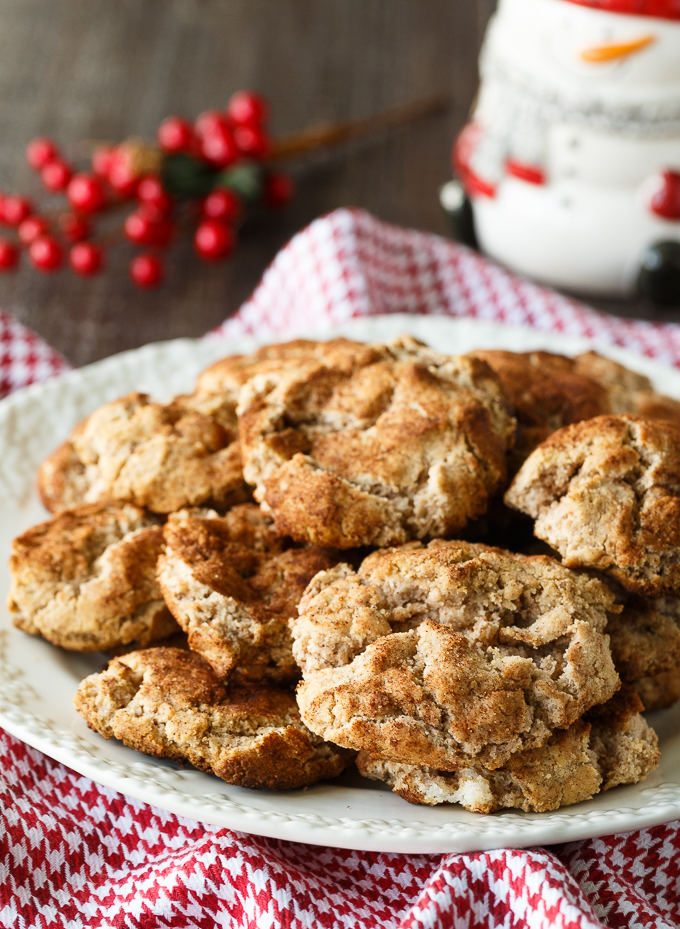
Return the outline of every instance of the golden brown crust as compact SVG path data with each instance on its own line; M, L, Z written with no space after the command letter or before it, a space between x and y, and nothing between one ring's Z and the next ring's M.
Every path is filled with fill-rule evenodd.
M339 556L331 550L312 547L298 549L286 547L274 530L272 520L253 505L246 504L232 509L223 517L182 513L172 516L165 527L166 550L159 562L159 580L167 605L189 637L190 647L204 656L219 676L244 681L266 680L281 683L291 682L299 678L299 670L292 654L289 620L296 615L298 603L308 583L318 572L333 567Z
M514 428L502 400L498 382L488 366L477 359L444 357L405 337L389 346L370 346L351 342L319 343L315 357L255 377L240 391L239 424L246 479L256 486L255 495L273 514L278 531L301 541L344 548L401 543L411 538L450 534L486 510L489 499L505 479L505 452Z
M514 474L531 452L553 432L566 425L611 412L608 390L602 384L590 377L576 371L574 361L564 356L541 351L522 353L498 350L481 350L470 354L487 362L498 376L509 404L517 419L518 433L514 448L510 452L509 470Z
M131 505L85 504L30 529L14 540L10 564L12 583L9 602L15 625L32 634L41 635L56 645L76 651L106 650L133 642L144 644L177 631L177 626L164 604L156 579L156 562L162 546L162 529L149 514Z
M637 783L646 777L649 772L655 768L661 758L656 735L640 714L645 707L634 687L625 685L610 701L592 708L584 718L592 727L591 745L596 754L603 779L601 790L607 790L620 784Z
M135 652L112 660L104 673L91 675L80 684L73 702L90 727L107 738L117 738L130 747L149 755L187 761L204 771L214 773L229 783L244 787L288 790L306 786L338 775L349 762L351 755L323 742L308 731L301 722L293 696L283 691L264 687L226 690L205 660L195 653L176 649L160 648Z
M300 605L300 618L293 624L294 652L306 679L297 691L303 720L314 731L339 744L408 763L453 770L478 762L495 769L515 752L545 743L554 729L568 727L591 706L608 699L620 685L603 631L609 609L615 609L613 597L600 581L574 574L546 557L529 558L467 543L436 543L425 549L413 548L373 553L356 574L344 565L316 577Z
M634 599L627 603L620 614L611 616L607 628L613 660L619 674L624 682L633 682L680 668L680 599L667 597L650 600Z
M194 409L213 417L226 428L235 429L237 422L236 412L241 388L256 375L266 375L324 355L342 353L345 347L353 344L349 340L341 338L324 342L300 339L265 346L248 355L232 355L219 360L201 373L197 380L194 393L181 399Z
M575 371L582 375L597 381L607 390L609 398L609 412L614 414L633 413L649 418L680 422L680 402L656 392L648 378L594 352L589 352L578 356L574 359Z
M248 499L249 493L243 480L239 445L235 432L226 429L213 418L195 410L182 397L166 405L151 402L146 394L133 393L101 407L76 428L67 441L41 465L38 482L43 501L53 511L59 511L74 502L97 502L105 499L133 503L159 513L168 513L188 505L208 504L223 507Z
M545 745L513 755L503 767L492 771L482 766L475 766L454 772L447 772L428 767L403 764L361 752L357 760L358 769L364 776L386 781L396 793L412 803L435 805L442 803L459 803L471 811L487 813L504 808L517 808L527 811L545 812L586 800L598 792L623 783L637 783L644 779L658 763L660 756L656 735L639 714L642 705L629 690L615 695L591 721L579 720L568 729L554 733Z
M648 417L680 422L680 402L655 392L648 378L594 352L588 352L572 358L543 351L520 353L498 350L480 350L470 354L486 361L496 373L518 423L517 439L509 457L509 470L513 475L532 451L555 431L565 426L600 415L632 413Z
M569 567L591 567L608 573L630 591L646 596L674 595L680 592L680 425L628 414L620 416L603 416L559 430L534 451L515 478L505 497L507 504L535 518L534 533L558 551Z
M559 641L561 649L574 624L586 622L598 635L604 631L611 614L619 611L613 594L600 580L575 573L547 556L523 556L477 543L433 540L425 549L418 542L399 548L377 551L366 558L356 573L345 564L318 575L299 604L299 618L293 623L295 657L306 675L324 668L340 667L349 663L377 638L413 629L426 619L442 624L484 646L540 649Z
M680 698L680 666L673 669L637 679L632 685L641 699L645 710L650 711L665 709L675 704Z

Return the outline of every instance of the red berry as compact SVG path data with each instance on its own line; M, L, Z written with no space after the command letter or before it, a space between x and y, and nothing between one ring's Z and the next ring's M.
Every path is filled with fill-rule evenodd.
M153 225L154 244L159 247L163 248L169 245L173 236L174 228L174 224L168 219L161 218L155 221Z
M167 215L172 211L173 203L172 197L163 187L160 178L156 175L148 175L139 182L137 189L137 198L146 205L152 206L162 215Z
M114 146L101 146L94 151L91 162L92 171L97 176L104 179L108 179L108 175L112 164L115 150Z
M268 117L269 106L266 100L261 96L251 91L244 90L236 93L230 98L227 108L227 114L234 123L241 125L262 122Z
M49 224L45 218L36 215L28 217L19 224L18 231L18 236L21 242L28 245L38 237L48 232Z
M216 167L223 168L235 162L240 154L232 131L227 125L219 125L212 131L203 136L200 142L200 152L206 160Z
M242 211L242 207L241 202L237 194L229 188L217 188L207 195L203 203L202 208L203 215L212 219L219 219L229 224L234 222L240 215Z
M128 240L136 244L154 244L154 221L147 215L141 211L137 210L128 215L124 223L124 232Z
M129 153L123 147L115 147L110 154L110 161L106 178L110 186L122 197L129 197L134 195L139 181L137 174L133 170Z
M234 250L236 239L233 229L218 220L209 219L200 223L195 232L194 241L195 250L202 259L208 261L216 261L225 257Z
M265 206L271 209L277 209L282 208L288 204L294 195L294 183L292 179L288 174L282 173L275 173L269 175L265 178L263 198Z
M69 262L73 270L79 275L88 276L96 274L102 268L102 251L100 247L90 242L79 242L70 249L69 256Z
M67 197L73 208L86 213L93 213L102 209L106 201L104 190L99 180L90 174L81 173L74 176L69 183L67 189Z
M257 159L266 157L271 152L271 142L268 136L261 126L255 124L250 125L239 125L235 127L234 132L235 141L239 151L245 155Z
M75 242L80 241L88 237L91 231L89 222L83 217L74 213L66 212L59 217L59 223L62 234L68 241Z
M144 203L139 209L129 214L124 223L124 231L127 238L136 245L156 245L162 247L166 246L172 237L173 225L169 220L160 218L155 214L149 212Z
M63 251L59 243L53 236L47 235L43 235L35 239L29 246L29 256L31 261L36 268L45 272L51 272L56 270L61 265L63 257Z
M131 261L129 270L131 279L138 286L144 288L151 288L157 285L161 280L163 276L163 265L160 259L152 254L145 253L137 256Z
M58 151L57 147L53 141L47 138L41 137L32 140L28 145L26 151L26 158L28 163L34 170L38 171L45 167L48 163L58 157Z
M214 132L229 128L229 122L224 113L212 110L204 112L198 116L194 124L194 131L199 140Z
M160 146L166 153L175 153L189 151L193 147L194 139L194 130L190 123L181 117L171 116L162 121L157 132L157 139Z
M32 213L33 207L30 201L25 198L13 195L5 195L2 201L2 221L11 226L17 226L27 217Z
M17 249L13 243L4 237L0 237L0 271L9 271L16 267L19 258L19 254Z
M41 171L41 177L44 187L51 192L58 192L64 190L67 186L73 175L73 170L67 163L59 159L55 159L44 166Z

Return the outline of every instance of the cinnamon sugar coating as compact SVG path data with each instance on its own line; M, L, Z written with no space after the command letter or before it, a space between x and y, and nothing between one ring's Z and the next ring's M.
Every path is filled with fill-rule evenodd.
M635 692L629 688L616 694L611 700L565 730L554 733L544 746L513 755L503 767L493 770L477 765L454 772L441 771L430 767L404 764L361 752L357 760L358 767L363 776L387 782L396 793L411 803L431 805L458 803L470 811L488 813L504 808L517 808L526 811L544 812L575 804L620 784L639 783L654 769L660 759L657 736L640 714L642 705Z
M618 672L624 682L636 682L640 679L675 671L680 680L680 599L666 597L648 600L635 598L625 605L621 613L610 617L607 627L613 659Z
M370 555L357 574L345 565L315 577L300 605L300 618L293 623L294 654L306 678L297 691L303 720L313 731L338 744L407 763L454 770L474 763L497 769L515 752L544 744L554 730L570 727L590 706L608 700L620 685L604 633L609 611L617 610L612 593L599 580L575 574L545 556L526 557L467 542L432 543L427 549L412 546Z
M532 451L555 431L565 426L600 415L632 413L647 417L680 422L680 402L656 392L648 378L608 358L591 351L572 358L544 351L520 353L500 350L478 350L470 354L487 362L498 376L511 409L517 417L517 438L509 458L509 470L513 475Z
M338 775L351 760L351 755L325 743L307 730L300 720L294 698L285 691L261 686L226 690L205 659L193 652L170 648L159 648L134 652L112 660L104 672L91 675L81 682L74 700L76 708L90 727L108 739L117 737L126 745L151 756L187 761L203 771L214 773L228 783L244 787L288 790L303 787Z
M299 669L293 657L289 620L297 614L297 605L308 583L318 572L332 567L339 558L334 551L317 547L291 548L275 533L272 520L251 503L232 508L223 518L211 511L199 512L185 511L171 516L164 530L166 547L158 565L158 577L165 601L180 625L188 634L190 647L208 660L218 676L243 681L291 682L299 678Z
M235 430L227 430L213 418L191 408L191 398L180 397L168 404L153 403L146 394L132 393L101 407L75 428L68 440L43 463L39 471L38 486L43 502L50 511L57 512L79 503L105 500L130 502L158 513L169 513L188 505L208 504L223 507L248 499L249 493L243 481L240 453Z
M42 636L54 644L70 650L87 651L107 650L134 642L143 645L177 631L177 626L164 604L156 578L156 562L162 546L162 529L151 515L132 505L85 504L33 527L14 540L10 566L12 577L9 605L16 626L29 633Z
M634 413L645 417L680 422L680 401L655 392L650 379L610 359L593 352L588 352L574 358L575 372L596 381L606 389L609 397L609 412L613 414Z
M680 665L670 670L639 678L631 684L640 697L646 711L654 711L668 708L675 704L680 698Z
M470 354L487 362L498 376L510 406L517 418L518 429L515 445L510 453L509 469L514 474L532 451L552 433L565 425L611 412L608 389L596 380L575 370L575 361L564 356L542 351L520 353L498 350L479 350Z
M535 518L534 533L558 551L567 566L595 568L612 576L629 591L646 596L677 595L680 591L680 426L675 423L628 415L599 417L559 430L536 449L522 467L505 496L507 504Z
M410 539L452 534L487 509L489 500L504 482L506 449L513 439L514 423L506 410L497 379L486 364L476 359L441 356L406 336L388 346L371 346L344 340L317 344L314 356L253 377L241 390L238 412L245 478L255 489L255 496L273 516L278 531L300 541L341 548L402 543Z

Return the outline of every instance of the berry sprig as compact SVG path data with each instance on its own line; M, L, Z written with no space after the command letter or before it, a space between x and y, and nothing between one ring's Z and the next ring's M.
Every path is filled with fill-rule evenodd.
M41 212L25 197L0 193L0 224L16 229L16 237L0 236L0 272L16 269L23 251L33 266L43 272L55 272L66 262L77 275L94 276L104 268L106 249L124 238L142 250L129 263L131 281L143 289L158 285L164 277L163 252L183 230L192 230L195 253L206 263L226 259L236 247L238 229L254 211L280 209L290 202L295 190L290 176L275 169L276 162L382 132L447 110L450 100L440 96L413 102L364 119L324 123L273 140L266 129L270 106L263 97L250 91L239 91L231 97L225 110L204 111L193 123L179 116L168 116L159 126L155 145L134 137L116 145L97 145L87 166L68 161L52 139L35 138L26 149L27 162L39 175L47 193L66 197L68 208ZM121 210L129 210L121 226L107 224L107 218Z
M193 230L193 246L200 259L209 263L227 258L237 245L237 228L257 209L278 209L288 204L294 193L292 179L266 163L276 147L266 128L270 108L264 98L247 90L232 95L225 111L207 111L192 123L178 116L167 117L159 126L156 145L132 138L118 145L97 146L87 166L79 166L66 159L53 139L35 138L27 147L26 158L49 194L65 196L68 208L55 211L40 211L29 198L0 193L0 223L16 230L16 237L0 236L0 271L15 270L25 250L32 265L41 272L55 272L66 262L77 275L92 276L103 270L105 249L123 237L144 251L133 258L128 269L132 280L139 288L155 287L164 277L163 251L186 227ZM97 233L97 228L114 210L129 210L120 228Z

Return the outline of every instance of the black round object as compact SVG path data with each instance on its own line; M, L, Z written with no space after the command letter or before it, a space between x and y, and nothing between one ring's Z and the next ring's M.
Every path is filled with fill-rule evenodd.
M453 180L444 185L440 192L440 202L449 219L453 237L459 242L477 250L478 244L475 230L472 204L459 181Z
M680 308L680 241L668 240L655 243L648 247L643 255L637 281L638 292L658 307L673 308Z

